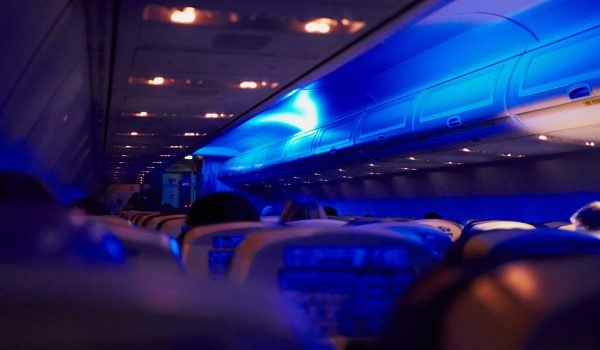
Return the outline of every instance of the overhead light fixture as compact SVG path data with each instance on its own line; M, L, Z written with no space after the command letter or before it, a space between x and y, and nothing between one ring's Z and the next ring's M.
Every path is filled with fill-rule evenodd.
M239 86L240 88L245 89L255 89L258 87L258 83L254 81L244 81L239 84Z
M462 148L461 151L466 153L470 153L472 151L468 148Z
M180 145L171 145L169 146L168 147L168 148L173 149L182 149L186 146Z
M539 135L538 138L539 140L546 141L548 140L548 137L545 135Z
M331 27L337 25L337 21L333 19L327 18L318 18L306 23L304 26L304 30L308 33L315 34L326 34L331 31Z
M182 9L184 10L178 10L180 9L173 10L170 17L170 21L174 23L185 24L191 24L195 22L196 18L196 9L192 7L186 7Z
M144 111L140 111L142 112L136 113L136 116L143 117L144 117L148 116L148 112Z
M234 114L230 114L218 113L210 112L200 116L207 119L209 119L226 118L230 118L234 116Z
M377 166L373 163L369 163L368 166L373 167Z
M138 136L138 132L133 131L135 132L130 132L129 135L132 136Z
M321 176L322 174L316 172L312 174L316 175L314 176Z
M163 85L165 83L165 79L162 77L158 76L151 79L146 82L151 85Z
M416 158L412 156L407 158L410 160L415 161L416 161Z
M190 132L186 132L182 134L179 135L189 137L205 136L207 135L206 133Z
M187 155L189 156L185 156L184 159L188 160L192 160L193 158L193 156L191 155Z
M595 146L595 143L590 141L586 141L585 144L586 146L593 147Z
M341 168L337 169L339 172L345 172L345 170Z

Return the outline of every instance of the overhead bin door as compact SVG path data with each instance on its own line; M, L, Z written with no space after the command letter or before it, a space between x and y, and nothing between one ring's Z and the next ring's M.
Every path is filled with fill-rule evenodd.
M516 114L566 103L583 98L590 97L600 85L600 29L596 29L536 50L526 54L518 65L512 80L508 103L511 113Z
M417 102L416 113L414 119L414 131L418 136L432 133L443 133L449 130L490 120L506 115L505 110L504 97L511 71L517 59L512 59L425 90Z
M384 141L388 139L393 139L400 138L412 135L412 115L417 94L399 99L373 109L364 114L359 125L359 131L356 143L361 144L378 141Z
M316 150L316 154L329 153L349 147L353 145L353 132L358 115L355 115L344 119L323 127L319 137L318 145Z
M295 137L288 142L286 149L286 155L285 157L287 161L291 161L296 160L307 157L313 155L312 143L318 131L314 130L304 134Z

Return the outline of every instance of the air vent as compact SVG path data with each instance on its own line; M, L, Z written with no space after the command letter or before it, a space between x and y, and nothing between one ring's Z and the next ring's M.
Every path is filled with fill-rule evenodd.
M254 51L260 50L264 48L269 42L270 38L266 36L240 35L232 34L221 34L216 36L212 44L212 48L219 49L239 50Z
M178 91L178 95L180 96L201 97L212 97L218 94L219 93L215 90L205 89L182 89Z

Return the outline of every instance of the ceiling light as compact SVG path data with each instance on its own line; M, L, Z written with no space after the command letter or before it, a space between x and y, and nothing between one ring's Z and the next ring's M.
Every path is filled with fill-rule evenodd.
M208 135L206 133L190 132L186 132L180 135L183 136L190 137L199 136L204 136Z
M415 161L416 159L417 158L410 156L412 157L408 157L409 160Z
M464 152L468 153L472 151L468 148L462 148L461 151Z
M144 117L148 116L148 112L144 111L142 111L140 112L135 114L135 115L140 117Z
M156 164L161 164L164 162L160 161L154 161L151 163Z
M172 145L168 146L168 148L173 149L181 149L185 147L186 146L180 145Z
M504 157L511 157L514 156L510 153L501 153L500 155Z
M130 134L128 135L133 136L138 136L138 132L130 132Z
M184 159L188 160L192 160L193 158L193 156L191 155L187 155L189 156L185 156Z
M316 172L312 174L316 175L314 176L320 176L323 174L317 173Z
M306 23L304 29L307 33L316 34L326 34L330 32L332 26L337 25L337 21L332 19L326 18L319 18Z
M255 89L259 86L258 85L256 82L252 81L244 81L239 84L239 86L240 88L245 89Z
M590 141L586 141L585 144L586 146L593 147L595 146L595 143Z
M148 84L153 85L163 85L165 83L165 79L163 77L157 76L152 79L147 81Z
M175 155L167 154L160 154L160 157L172 157Z
M340 172L344 172L346 170L339 168L341 169L336 169Z
M546 141L548 140L548 137L545 135L539 135L538 138L539 140Z
M373 163L369 163L368 166L373 167L377 166Z
M185 24L189 24L193 23L196 19L196 12L195 8L191 7L186 7L182 10L173 10L170 17L171 22L176 23Z
M293 179L300 179L300 177L298 176L293 176Z

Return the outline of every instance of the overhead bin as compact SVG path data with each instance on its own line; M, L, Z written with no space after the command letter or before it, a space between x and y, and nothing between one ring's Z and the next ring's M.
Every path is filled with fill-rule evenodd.
M600 27L541 48L526 54L518 65L511 83L508 97L509 113L516 115L525 127L534 132L542 133L575 128L579 128L600 123L598 116L600 100L600 50Z
M415 135L422 135L434 132L442 133L448 130L495 119L506 116L505 103L505 94L512 69L516 62L515 58L472 73L436 86L426 89L419 98L413 123Z
M223 164L221 172L227 176L234 176L244 174L249 172L253 170L253 167L255 155L253 152L249 152L237 156L226 161Z
M417 98L418 94L414 94L391 102L370 110L365 113L361 119L358 127L358 131L356 139L356 144L362 144L372 142L378 142L405 137L412 136L412 116L414 112L415 102Z

